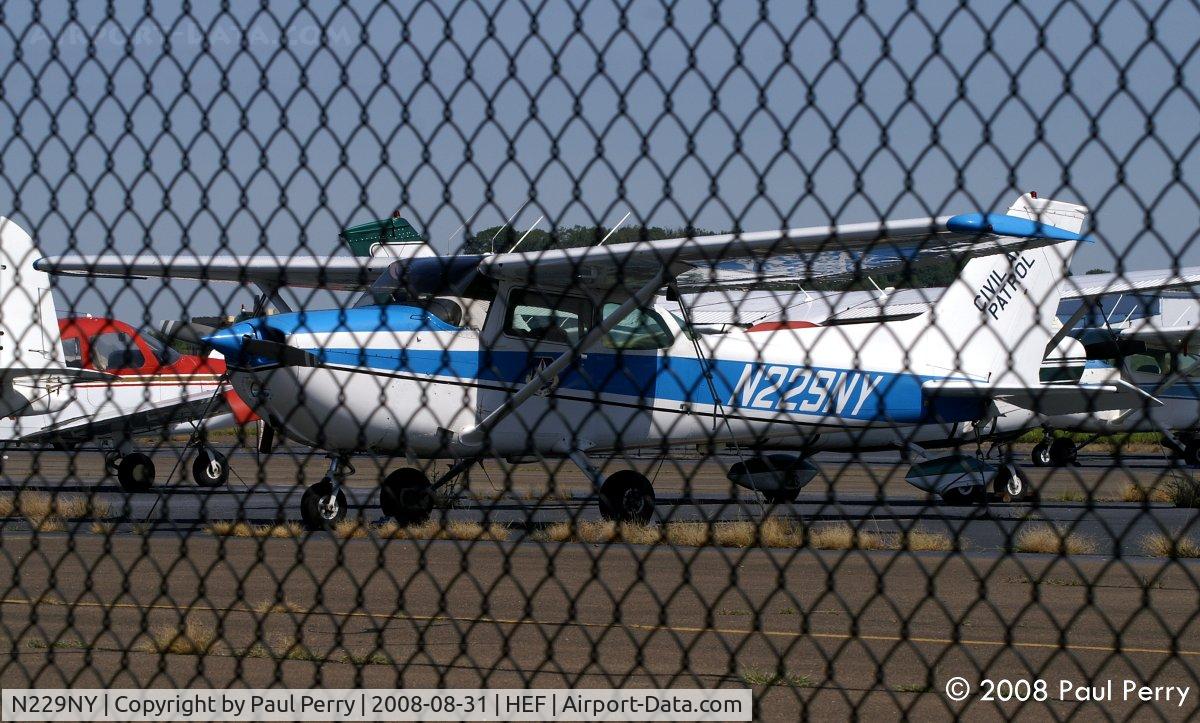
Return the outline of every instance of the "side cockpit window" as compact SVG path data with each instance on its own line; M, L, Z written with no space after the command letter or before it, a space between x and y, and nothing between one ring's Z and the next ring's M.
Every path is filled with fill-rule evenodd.
M562 344L577 344L591 327L591 304L583 298L519 289L513 291L509 298L509 311L505 331L512 336L533 339L542 342Z
M628 350L638 350L659 349L671 346L675 336L659 314L652 309L642 308L633 311L618 323L604 339L605 346L609 348ZM620 305L616 303L608 303L603 306L603 316L614 313Z
M125 369L139 369L144 366L145 362L144 356L133 338L124 332L113 331L94 336L91 341L91 353L93 368L99 371L115 371Z

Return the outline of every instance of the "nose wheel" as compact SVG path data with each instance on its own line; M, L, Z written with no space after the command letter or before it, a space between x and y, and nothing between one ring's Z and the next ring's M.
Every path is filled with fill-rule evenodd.
M193 482L200 487L218 487L226 484L229 476L228 460L223 454L209 447L200 447L191 467Z
M307 528L311 530L319 530L331 528L344 519L347 512L347 502L344 492L340 489L334 490L333 484L326 478L306 489L301 501L301 516Z
M309 487L302 496L300 508L302 520L309 530L321 530L330 529L345 518L348 510L347 499L342 489L342 482L347 474L353 471L345 458L334 456L331 460L329 470L321 481Z

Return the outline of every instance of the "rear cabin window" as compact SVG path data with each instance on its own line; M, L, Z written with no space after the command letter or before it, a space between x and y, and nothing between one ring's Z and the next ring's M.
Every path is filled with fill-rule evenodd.
M83 366L80 345L80 340L77 338L63 339L62 343L64 354L64 361L67 367L81 368Z
M546 294L529 290L515 290L510 296L509 312L506 330L509 335L545 342L563 344L575 344L586 334L591 324L591 304L583 298Z
M98 335L91 339L91 354L93 366L98 371L113 371L121 369L138 369L144 366L145 362L143 354L132 337L126 333L113 331Z

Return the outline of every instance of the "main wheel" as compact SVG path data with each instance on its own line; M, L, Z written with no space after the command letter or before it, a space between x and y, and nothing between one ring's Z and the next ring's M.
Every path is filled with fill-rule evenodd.
M1050 444L1044 440L1035 445L1031 453L1032 463L1038 467L1046 467L1051 465L1052 461L1050 453Z
M1059 437L1054 439L1050 446L1049 453L1053 465L1059 467L1071 465L1077 460L1077 450L1075 444L1069 438Z
M192 465L192 477L195 484L201 487L218 487L226 484L229 476L229 469L227 459L222 453L210 448L204 447L199 449Z
M394 519L400 524L404 526L423 523L430 518L434 505L434 495L428 478L422 471L414 468L402 468L389 474L381 483L380 504L383 514Z
M142 453L135 452L122 457L117 467L117 478L122 489L128 492L143 492L149 490L153 485L155 474L155 467L150 457Z
M1200 442L1196 441L1191 441L1186 444L1183 452L1182 461L1189 466L1196 467L1200 467Z
M1030 488L1028 480L1020 469L1014 465L1005 465L1000 468L993 482L993 491L997 498L1005 502L1011 502L1021 500L1029 494Z
M347 511L347 502L344 492L339 490L336 496L333 495L332 484L327 478L309 487L303 495L300 506L302 519L308 529L313 530L319 530L331 528L346 517Z
M653 488L646 477L632 470L623 470L610 475L601 486L599 493L599 506L602 517L611 520L644 524L650 521L653 516L655 503Z

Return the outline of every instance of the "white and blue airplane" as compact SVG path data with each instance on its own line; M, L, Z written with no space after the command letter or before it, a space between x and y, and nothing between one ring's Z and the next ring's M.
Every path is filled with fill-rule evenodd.
M327 527L347 514L342 482L351 456L367 452L419 460L452 460L451 470L433 481L415 465L397 470L382 479L382 512L408 524L428 518L436 490L482 458L568 457L593 481L604 517L645 522L654 514L654 495L649 479L629 469L604 476L589 459L627 449L733 441L747 452L729 473L733 482L787 500L813 476L807 467L756 451L774 439L808 439L812 449L862 445L867 437L896 443L930 428L948 434L962 424L982 425L994 416L995 403L1075 409L1085 394L1041 384L1038 377L1059 302L1061 283L1086 222L1086 208L1025 194L1004 214L986 213L551 250L439 257L422 248L379 254L368 259L191 257L163 262L160 256L76 256L42 259L35 267L55 274L128 277L160 276L253 283L272 299L281 285L368 291L355 308L293 311L239 322L207 339L227 357L234 389L287 437L329 452L330 470L302 498L301 514L310 527ZM684 274L721 267L761 273L772 264L790 264L792 276L850 274L947 257L967 256L959 278L925 314L903 320L788 330L788 334L702 333L689 322L686 304L676 314L654 299ZM1012 466L961 475L952 460L929 487L945 496L976 490L982 479L1020 495L1025 481ZM1090 399L1124 394L1118 385L1095 385Z

